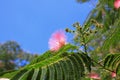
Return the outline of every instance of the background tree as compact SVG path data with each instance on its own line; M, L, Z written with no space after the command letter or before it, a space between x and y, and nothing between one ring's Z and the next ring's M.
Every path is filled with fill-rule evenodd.
M0 46L0 72L3 71L11 70L16 69L20 67L22 67L29 63L31 60L32 59L33 59L35 55L32 54L27 52L23 51L18 43L14 41L8 41L4 43L1 43Z

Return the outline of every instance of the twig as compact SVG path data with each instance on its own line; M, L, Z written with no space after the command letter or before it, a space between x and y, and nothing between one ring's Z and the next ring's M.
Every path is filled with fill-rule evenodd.
M113 71L109 69L104 67L103 65L92 59L91 60L103 68L108 71L113 72Z

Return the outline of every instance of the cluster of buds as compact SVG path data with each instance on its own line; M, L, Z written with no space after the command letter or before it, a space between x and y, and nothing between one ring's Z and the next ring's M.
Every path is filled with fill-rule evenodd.
M88 44L87 43L91 40L89 40L91 36L92 36L97 33L97 31L98 29L103 27L104 26L96 21L97 20L91 19L91 22L86 24L83 26L80 25L79 22L74 23L73 26L75 29L76 30L72 30L68 28L66 28L66 32L73 33L74 35L74 41L81 44L82 45ZM95 25L90 25L93 24Z
M97 20L91 19L91 23L92 23L98 28L103 28L103 25L96 21Z
M71 33L75 33L75 31L78 30L76 31L80 31L82 28L78 22L77 21L74 25L73 23L73 27L77 28L75 29L77 30L70 30L69 28L65 28L67 29L64 31Z
M76 29L77 33L81 34L80 35L80 37L86 37L93 33L97 33L97 30L95 28L94 30L91 28L86 24L82 27L78 22L74 24L74 26Z
M68 28L67 27L65 31L71 33L79 32L81 35L81 32L83 36L83 34L88 36L90 33L97 33L97 30L95 28L94 30L92 29L86 24L83 26L80 25L79 22L77 22L74 24L73 25L74 28L75 26L76 30L71 30ZM104 26L96 21L97 20L92 19L91 18L91 23L95 25L96 28L102 28Z

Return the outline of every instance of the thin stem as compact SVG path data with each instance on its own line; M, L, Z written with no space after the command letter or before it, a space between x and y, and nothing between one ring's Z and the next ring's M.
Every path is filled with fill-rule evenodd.
M86 41L84 35L85 34L81 31L79 32L82 34L82 38L84 49L84 50L87 55L87 46Z
M101 63L106 59L102 59L104 60L100 60L98 63L100 64Z
M92 59L91 60L103 68L108 71L113 72L113 71L109 69L104 67L103 65Z
M83 44L82 44L84 47L84 51L86 55L87 53L87 46L85 36L84 29L83 31L81 27L78 22L77 24L76 22L76 28L78 32L79 34L80 32L80 36L82 39ZM89 28L85 31L87 32L89 29Z
M85 52L87 55L87 44L86 44L84 36L83 35L84 46L83 44Z

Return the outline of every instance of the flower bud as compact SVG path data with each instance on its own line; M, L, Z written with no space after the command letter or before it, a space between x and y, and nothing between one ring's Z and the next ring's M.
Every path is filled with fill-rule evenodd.
M88 32L93 33L93 31L91 30Z
M68 32L69 32L69 28L66 28L65 31Z
M95 30L94 33L97 33L97 30Z

